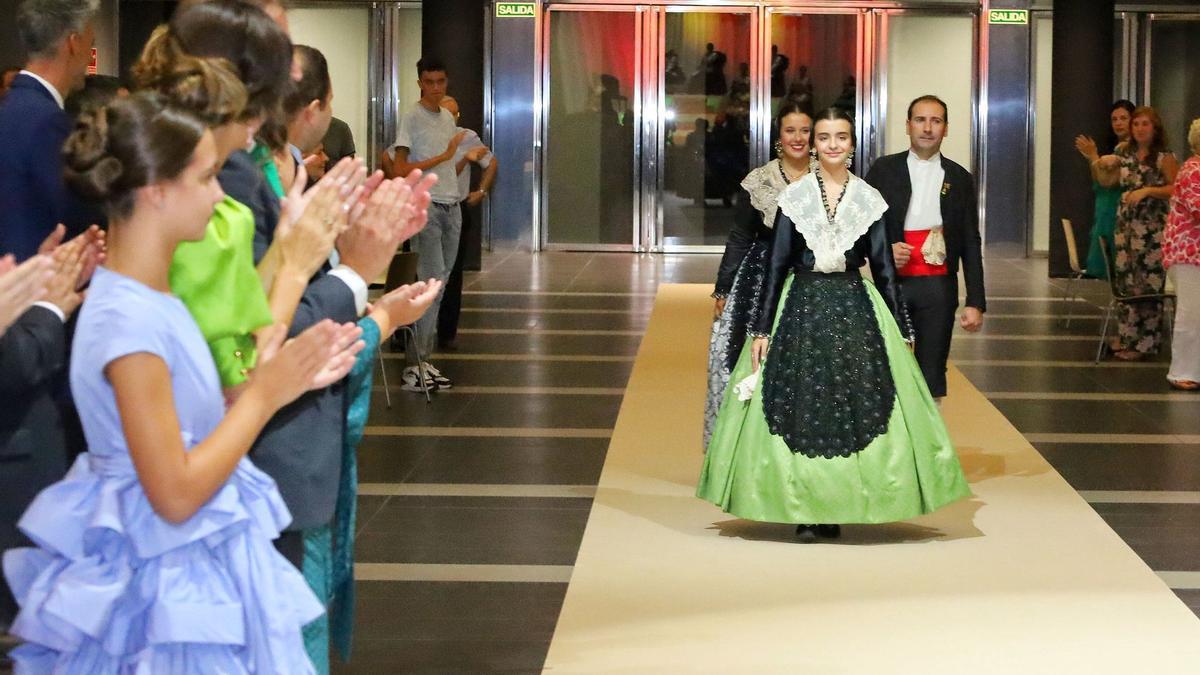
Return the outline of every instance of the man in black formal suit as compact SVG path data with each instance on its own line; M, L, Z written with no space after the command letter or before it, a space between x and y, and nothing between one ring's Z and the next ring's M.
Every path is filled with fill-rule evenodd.
M63 179L62 146L71 130L71 119L63 109L65 97L83 85L94 42L93 18L99 8L99 0L24 0L17 13L16 22L21 41L29 55L25 68L14 78L11 88L0 102L0 135L5 145L5 152L0 154L0 213L5 218L0 233L0 251L14 254L19 261L31 257L58 223L66 223L69 236L82 232L99 215L86 207L67 189Z
M946 366L958 302L958 273L961 262L966 288L965 306L957 321L971 333L981 329L986 306L976 187L968 170L941 155L941 146L948 129L948 107L939 97L929 95L917 98L909 105L907 127L911 145L908 151L882 157L870 168L865 180L881 192L890 207L884 216L905 300L916 332L915 354L933 397L941 399L946 393ZM944 248L938 245L938 239L944 239Z
M59 226L40 249L54 257L54 275L46 285L46 296L23 313L0 337L0 425L0 551L32 544L16 528L20 517L39 491L63 477L74 457L85 449L77 415L67 392L69 345L72 331L67 322L83 300L79 287L89 279L103 248L103 237L97 228L59 247L64 229ZM7 628L18 609L6 583L0 578L0 632Z

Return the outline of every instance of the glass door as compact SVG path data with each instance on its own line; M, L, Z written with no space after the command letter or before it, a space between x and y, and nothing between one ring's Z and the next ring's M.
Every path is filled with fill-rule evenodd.
M639 202L638 121L640 114L642 10L632 7L551 5L547 11L543 37L544 64L542 90L542 244L546 249L596 250L634 250L640 239L637 214Z
M750 170L757 129L753 124L759 103L753 85L759 79L757 10L750 8L667 7L658 14L658 73L655 95L660 102L656 139L658 187L653 211L657 224L650 247L661 251L721 250L733 223L733 205L741 181Z
M763 125L768 131L765 139L764 160L775 155L769 148L778 137L773 118L786 101L798 102L814 113L832 105L842 108L854 115L858 140L854 170L860 174L865 172L865 153L871 133L870 110L865 108L861 93L870 89L869 72L864 68L870 59L869 25L862 12L824 9L800 10L769 10L764 51L768 74L763 83L770 103L764 112Z
M1190 124L1200 110L1200 82L1196 82L1194 65L1200 57L1200 14L1150 14L1149 19L1146 56L1147 83L1143 104L1152 105L1161 117L1169 147L1181 162L1192 155L1187 142L1187 135Z

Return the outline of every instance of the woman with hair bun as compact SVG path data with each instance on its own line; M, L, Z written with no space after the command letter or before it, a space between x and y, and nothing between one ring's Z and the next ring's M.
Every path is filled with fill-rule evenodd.
M715 300L713 324L708 363L708 391L705 410L703 442L706 448L733 368L744 344L748 328L757 318L759 299L770 251L779 195L789 184L798 180L809 171L808 147L812 124L812 110L796 102L784 102L777 114L775 124L778 139L775 145L776 158L749 173L741 182L741 191L735 205L735 223L729 234L712 296Z
M178 12L172 23L155 31L132 70L140 87L161 92L176 106L191 111L210 126L217 146L219 166L235 168L234 175L223 171L218 177L228 194L215 208L204 239L179 246L171 272L171 287L194 315L211 349L224 385L234 395L256 363L256 332L273 323L289 324L311 277L328 258L336 236L345 225L346 209L341 208L350 190L339 191L338 180L349 181L361 167L349 163L337 168L308 194L295 193L284 226L262 261L256 267L254 241L257 227L277 227L279 204L272 195L254 198L255 185L265 190L261 176L243 151L265 117L278 106L286 85L289 60L279 58L274 49L290 49L290 43L271 19L250 4L225 2L200 5ZM217 33L207 37L201 32L219 19L227 20L239 42ZM184 48L185 38L201 56L194 55ZM240 162L252 164L249 171L235 171ZM234 72L234 63L251 62Z
M218 375L201 333L184 305L170 293L169 268L178 245L203 238L213 208L224 196L216 180L217 152L212 132L193 114L170 107L162 96L144 92L82 117L65 147L66 178L71 187L105 205L110 221L107 264L96 272L78 320L69 379L89 446L64 479L42 491L21 519L20 527L39 547L7 551L3 569L22 609L10 630L27 642L12 652L18 672L124 673L313 673L302 643L301 628L323 612L301 576L270 544L291 518L273 481L245 456L271 415L303 393L344 377L362 346L358 327L325 321L284 344L282 329L265 341L258 366L238 400L226 411Z
M912 331L901 303L892 251L882 218L887 206L879 192L849 171L855 140L852 118L842 109L830 108L816 114L810 145L814 168L780 194L773 243L762 293L762 308L736 366L708 448L696 494L738 517L765 522L798 523L797 535L804 539L840 536L840 524L896 522L925 514L971 494L937 407L908 346ZM864 280L859 268L869 262L873 281Z

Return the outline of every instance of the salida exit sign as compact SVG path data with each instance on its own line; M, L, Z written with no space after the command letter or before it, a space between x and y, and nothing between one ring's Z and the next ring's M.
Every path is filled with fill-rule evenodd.
M536 11L535 2L497 2L495 6L495 17L511 18L513 17L534 18Z
M1029 17L1028 10L1018 9L994 9L989 11L989 24L996 24L1021 25L1027 25L1029 21Z

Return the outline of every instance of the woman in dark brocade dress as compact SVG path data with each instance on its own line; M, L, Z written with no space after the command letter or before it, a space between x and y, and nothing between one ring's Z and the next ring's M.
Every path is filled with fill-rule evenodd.
M943 422L896 319L903 314L890 247L881 217L887 206L877 191L848 171L854 145L853 125L847 112L829 108L816 116L812 144L819 156L819 166L781 193L759 316L750 330L755 339L743 348L719 412L696 494L742 519L799 524L798 535L837 537L840 523L877 523L904 520L927 513L971 494ZM865 280L858 269L869 260L873 282Z
M750 172L741 183L742 190L737 200L734 226L729 235L712 297L716 298L708 364L708 386L704 422L704 445L707 446L729 377L745 340L747 327L757 318L757 310L776 214L778 196L787 185L803 176L809 169L808 149L812 123L811 113L797 104L789 102L781 107L776 123L779 138L775 146L777 158Z

